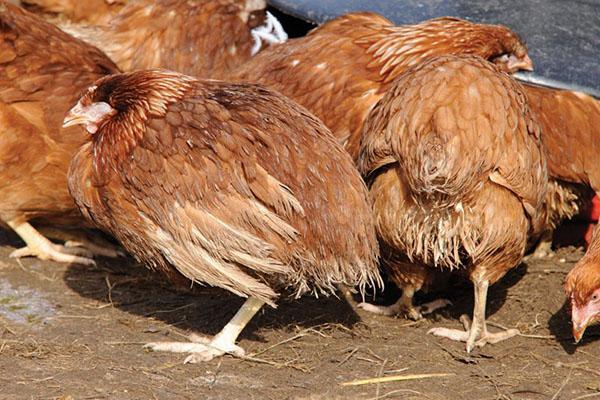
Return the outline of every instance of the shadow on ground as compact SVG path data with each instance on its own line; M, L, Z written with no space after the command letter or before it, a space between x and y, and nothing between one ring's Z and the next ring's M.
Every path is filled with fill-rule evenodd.
M107 303L112 303L114 307L135 315L155 318L182 329L193 331L205 335L214 335L224 326L242 304L244 299L217 288L196 286L192 288L183 288L172 286L163 275L149 270L131 260L101 261L97 267L71 265L65 272L64 279L68 287L83 297ZM309 327L327 323L332 324L341 324L349 328L359 322L359 317L344 299L333 297L315 299L309 295L296 300L286 299L280 301L277 309L265 306L260 314L252 320L241 336L256 341L264 341L256 334L257 328L278 329L290 326Z
M420 292L415 295L415 304L420 304L441 298L445 298L451 301L453 305L440 310L431 315L424 316L425 318L437 320L443 316L450 319L458 320L462 314L472 315L474 301L473 296L473 286L468 280L461 276L457 275L452 275L449 280L446 289L425 293ZM504 278L489 288L486 315L489 316L493 315L502 308L507 299L508 291L520 281L527 273L528 267L526 263L523 263L508 272ZM384 273L385 288L385 292L375 294L375 299L374 304L383 305L391 305L401 296L401 291ZM359 296L355 294L354 301L361 301ZM369 293L368 298L372 298L373 293Z

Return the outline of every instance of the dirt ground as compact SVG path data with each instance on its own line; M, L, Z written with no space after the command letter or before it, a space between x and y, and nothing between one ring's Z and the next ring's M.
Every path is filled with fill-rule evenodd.
M233 314L242 300L217 289L197 288L188 293L175 290L160 277L129 260L100 260L97 267L69 266L34 259L14 260L7 256L19 243L13 235L0 231L0 399L315 399L579 399L600 398L600 329L589 329L581 345L573 346L562 284L565 275L582 253L574 248L560 250L555 258L525 262L491 288L488 304L489 322L519 329L525 335L466 354L463 345L425 334L433 326L460 327L458 317L472 308L472 289L465 283L454 284L446 294L455 305L418 323L356 311L345 299L305 299L280 303L279 309L264 309L241 335L240 344L253 359L240 360L229 356L203 364L182 365L185 355L146 352L141 346L148 341L185 340L186 333L214 334ZM450 376L343 387L343 382L380 376L436 373ZM398 294L391 290L388 301Z

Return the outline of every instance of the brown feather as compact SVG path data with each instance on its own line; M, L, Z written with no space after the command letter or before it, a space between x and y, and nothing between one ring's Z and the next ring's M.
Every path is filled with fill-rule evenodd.
M0 218L4 221L14 221L23 222L34 219L43 219L48 222L78 222L81 218L68 192L66 175L71 157L79 146L84 143L87 135L76 128L61 129L64 115L84 89L97 79L109 73L118 72L117 67L99 50L72 37L27 11L0 0L0 95Z
M363 12L344 15L328 22L314 30L305 37L292 39L284 44L272 46L251 59L231 75L233 79L260 83L278 91L304 105L325 123L355 159L358 154L361 128L371 109L390 87L392 81L409 67L430 57L447 54L471 54L494 60L503 54L512 52L524 57L527 53L525 45L514 32L503 26L478 24L454 18L440 18L409 26L395 26L388 20L374 13Z
M591 191L600 194L600 116L600 102L583 93L553 89L530 85L525 85L529 105L540 123L542 130L542 139L548 160L549 174L559 189L549 193L545 208L548 216L546 226L551 230L562 220L570 217L578 211L586 201L591 200ZM587 303L594 290L600 288L600 236L597 229L586 253L566 277L565 289L568 296L573 298L578 307ZM571 195L561 196L551 195L558 190L571 193Z
M123 71L154 68L165 68L200 77L216 77L221 76L250 58L253 44L251 29L261 24L265 17L266 2L262 0L160 0L151 2L138 0L129 2L106 26L93 26L66 24L62 26L66 31L96 46L106 52Z
M21 0L22 5L30 11L47 15L53 16L57 14L62 15L74 21L79 22L86 21L86 22L99 24L107 21L113 16L119 12L128 1L126 0L87 0L83 1L79 0Z
M367 201L367 191L349 156L335 142L329 131L314 117L282 96L255 85L202 80L166 71L145 71L109 77L97 83L97 89L79 100L85 106L101 100L121 111L103 125L93 138L74 158L69 179L71 192L86 216L115 235L128 250L150 265L164 271L176 270L191 280L221 287L243 296L254 296L272 305L282 286L291 286L297 296L307 291L330 293L336 283L358 284L362 289L368 283L380 283L376 265L377 248L371 213Z
M546 165L537 124L530 116L521 87L509 77L480 58L447 56L437 58L411 69L400 77L373 110L365 124L358 163L359 169L369 181L377 231L383 246L425 266L420 269L404 268L405 263L390 263L387 268L394 268L391 274L401 286L409 282L426 280L425 268L462 270L474 281L496 281L517 264L524 252L528 234L539 224L547 180Z

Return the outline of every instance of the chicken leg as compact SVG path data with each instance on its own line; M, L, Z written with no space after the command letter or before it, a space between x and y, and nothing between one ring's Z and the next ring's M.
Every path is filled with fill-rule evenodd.
M85 249L95 256L99 256L103 257L112 258L124 257L127 254L117 246L110 243L105 240L82 229L62 229L54 227L39 227L38 230L41 234L47 237L64 241L64 247L71 248L75 247Z
M369 312L389 316L393 316L399 314L404 315L413 320L419 320L423 318L423 315L431 314L438 309L445 307L452 304L449 300L443 299L437 299L431 302L423 304L419 306L414 306L413 302L413 298L415 290L412 286L404 286L403 288L402 295L397 302L389 306L380 306L364 302L358 304L357 307Z
M26 222L19 223L14 221L8 221L7 223L21 238L26 244L26 246L16 250L11 253L9 257L18 258L30 256L34 256L44 260L52 260L57 262L72 263L77 263L87 265L96 265L90 252L82 248L71 248L55 244L51 242L41 234L32 226Z
M427 332L436 336L445 337L452 340L466 342L466 349L469 354L475 346L482 347L486 344L493 344L510 338L519 334L518 329L509 329L505 331L494 333L490 333L487 329L485 318L486 303L489 284L487 280L474 283L474 288L475 300L472 324L467 316L460 317L465 329L464 331L440 327L431 329Z
M195 335L190 336L191 342L153 342L147 344L143 347L155 351L165 351L179 353L192 353L184 360L184 364L208 361L228 353L238 356L244 356L245 350L235 344L238 336L256 313L257 313L265 302L252 297L247 299L240 309L221 331L215 336L212 339Z

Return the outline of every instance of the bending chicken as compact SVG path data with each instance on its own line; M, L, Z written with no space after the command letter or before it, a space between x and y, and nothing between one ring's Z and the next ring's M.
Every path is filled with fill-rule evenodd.
M542 129L542 140L548 159L548 169L552 184L546 207L549 220L555 224L547 223L547 228L553 229L558 222L575 214L580 203L591 198L594 192L600 195L600 140L600 101L582 93L525 85L528 102ZM600 244L600 236L597 232L593 237L586 254L576 265L567 277L565 288L572 305L573 332L576 342L580 340L587 326L600 318ZM560 197L554 193L563 193Z
M589 246L585 255L568 274L565 283L565 291L570 301L571 307L571 315L573 330L573 336L577 344L580 341L587 327L596 324L600 323L600 228L596 228Z
M532 63L527 53L527 49L516 33L503 26L478 24L455 18L446 17L426 21L417 25L395 26L388 20L374 13L362 12L341 16L324 24L303 37L290 40L283 45L271 46L247 62L232 74L232 79L260 83L278 91L304 105L325 123L355 159L358 154L361 128L371 109L390 87L394 79L408 68L436 55L453 54L473 54L492 61L508 72L513 72L519 69L532 69Z
M193 282L203 282L226 289L248 300L225 328L211 340L200 343L153 343L148 347L157 350L193 353L186 361L208 360L225 352L244 353L234 342L242 329L264 303L274 306L281 290L287 287L297 296L306 292L329 294L338 282L363 287L368 283L379 284L376 238L365 185L349 157L317 119L285 97L255 85L230 84L211 80L200 80L172 72L155 70L116 75L99 81L80 100L65 119L65 125L83 124L90 135L89 141L74 157L69 174L69 187L82 213L99 226L109 231L132 253L152 267L174 275L181 274Z
M265 44L285 41L287 36L279 23L271 14L266 13L266 0L159 0L150 2L145 0L135 0L130 2L105 26L91 26L67 24L61 27L69 33L96 46L102 50L124 71L153 68L168 68L179 72L201 77L219 77L245 62Z
M541 211L547 183L546 161L541 147L540 130L528 111L522 88L508 76L484 60L476 57L445 56L434 59L411 69L400 77L373 110L365 124L358 165L369 184L378 235L384 251L404 257L399 263L390 257L383 259L391 277L403 290L403 304L412 308L411 295L437 271L450 271L466 275L474 284L475 303L472 322L465 323L466 331L438 328L430 330L432 334L466 342L467 351L514 336L517 330L491 333L486 328L485 313L488 287L500 279L522 259L530 232L541 225Z
M118 72L117 67L99 50L70 36L25 10L0 0L0 220L9 226L24 240L27 246L12 253L13 257L32 256L62 262L94 263L91 259L81 255L90 253L53 244L35 229L29 222L39 222L52 225L60 224L81 225L83 220L67 190L67 171L72 156L77 148L85 142L85 134L76 128L60 129L65 114L83 90L97 79L108 74ZM103 255L116 255L115 251L109 251Z

